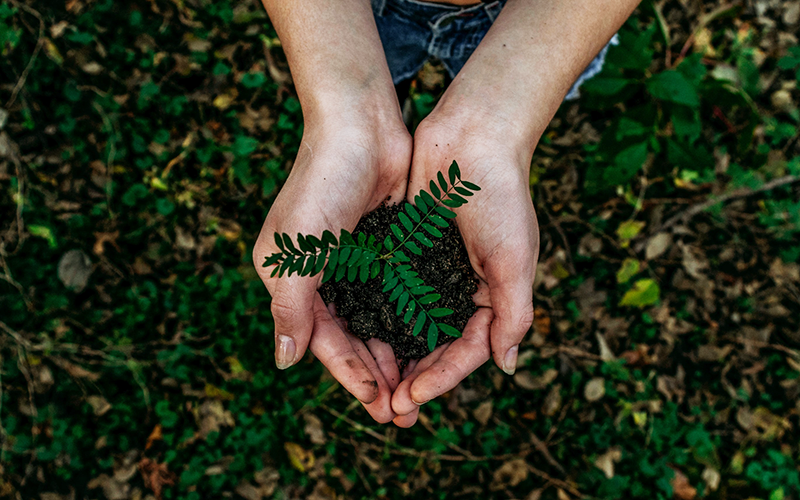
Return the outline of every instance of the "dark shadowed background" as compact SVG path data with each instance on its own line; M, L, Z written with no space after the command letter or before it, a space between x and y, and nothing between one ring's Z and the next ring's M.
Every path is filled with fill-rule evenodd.
M269 296L253 270L251 248L275 194L290 170L302 133L301 114L281 46L256 0L7 0L0 8L0 499L352 499L393 498L448 499L707 498L784 500L800 498L800 404L800 154L798 101L800 2L772 0L733 2L645 1L625 26L602 74L584 85L580 101L563 105L534 155L530 185L542 228L542 250L535 294L536 322L520 351L519 370L510 378L489 363L448 394L424 407L419 423L409 431L376 424L309 354L297 367L279 373L274 366ZM445 82L440 66L430 64L412 85L407 111L416 124L431 109Z

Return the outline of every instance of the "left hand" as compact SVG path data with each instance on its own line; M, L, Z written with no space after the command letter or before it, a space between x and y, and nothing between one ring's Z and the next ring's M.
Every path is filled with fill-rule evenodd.
M439 347L429 355L410 366L392 398L392 407L397 416L393 422L400 427L409 427L416 422L420 405L450 390L492 356L502 370L509 374L514 374L519 345L533 321L532 289L539 249L539 232L529 188L530 161L534 145L526 142L524 135L507 130L510 124L500 122L489 116L478 119L462 106L466 114L447 116L437 108L419 125L414 138L414 150L407 198L412 199L441 170L447 177L447 170L454 159L459 163L463 178L480 186L481 190L469 199L467 204L455 210L458 216L455 220L465 243L471 264L479 279L479 288L474 298L479 309L469 321L461 338Z

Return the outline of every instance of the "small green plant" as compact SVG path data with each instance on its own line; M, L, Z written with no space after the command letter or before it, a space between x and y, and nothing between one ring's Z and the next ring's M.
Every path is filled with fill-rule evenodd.
M430 181L430 192L423 189L414 198L415 206L406 202L398 215L399 224L390 224L391 233L380 243L375 236L361 232L354 234L342 229L338 239L328 230L324 231L321 238L298 233L295 244L288 234L274 234L276 244L281 251L266 257L263 267L275 266L271 275L280 277L293 275L312 276L323 273L322 283L333 279L337 282L345 278L352 283L358 278L363 284L383 273L383 293L389 293L389 302L397 302L396 313L407 324L414 320L412 334L417 337L427 324L427 340L429 351L435 348L440 331L454 337L461 337L461 332L454 327L436 320L454 314L452 309L434 306L441 297L432 286L427 286L409 264L410 258L404 253L405 249L417 255L423 255L421 246L433 248L431 237L438 238L442 236L441 228L449 227L448 220L457 216L450 208L457 208L467 203L467 198L480 190L478 185L462 180L458 164L454 160L448 171L449 183L440 171L437 177L438 182Z

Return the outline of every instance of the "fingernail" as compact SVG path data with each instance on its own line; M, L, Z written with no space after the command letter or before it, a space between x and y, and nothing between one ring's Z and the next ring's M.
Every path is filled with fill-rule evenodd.
M504 360L504 364L503 371L509 375L513 375L515 372L519 346L515 345L507 351Z
M278 369L283 370L293 365L296 352L296 348L294 340L291 337L283 335L277 335L276 360L276 365Z
M427 403L429 400L428 401L420 402L415 401L412 397L411 399L412 401L415 405L420 406L421 406Z

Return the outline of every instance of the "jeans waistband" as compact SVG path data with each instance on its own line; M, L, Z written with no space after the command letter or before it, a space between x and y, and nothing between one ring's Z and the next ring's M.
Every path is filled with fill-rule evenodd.
M484 11L492 21L494 21L506 2L506 0L483 1L474 5L462 6L416 0L372 0L372 7L376 16L382 16L387 4L391 4L399 10L403 11L406 15L419 18L426 18L432 20L441 17L468 17Z

